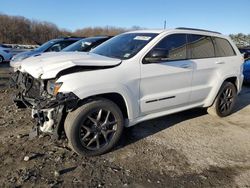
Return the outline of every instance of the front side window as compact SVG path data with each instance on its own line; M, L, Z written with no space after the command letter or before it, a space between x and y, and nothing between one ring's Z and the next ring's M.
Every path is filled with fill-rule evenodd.
M225 39L220 38L216 37L213 37L214 42L215 46L215 52L217 57L223 57L232 56L236 55L235 50L234 52L233 48L229 42Z
M117 36L98 46L94 49L89 52L93 53L108 57L122 59L120 60L128 59L134 56L143 48L154 38L159 34L153 33L125 33L127 34L122 34Z
M190 34L192 35L188 35L188 43L190 54L191 55L189 55L191 59L195 59L210 58L215 57L214 45L213 44L211 37L202 35L198 35Z
M167 60L165 61L182 60L187 59L187 39L186 34L174 34L168 36L163 39L153 48L149 54L153 52L161 52L161 54L163 57L162 61ZM153 55L154 57L154 54Z

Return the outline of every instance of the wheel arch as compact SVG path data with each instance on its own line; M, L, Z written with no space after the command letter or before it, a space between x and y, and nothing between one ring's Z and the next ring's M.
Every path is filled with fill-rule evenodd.
M232 83L235 87L238 93L239 87L238 88L238 83L237 78L238 80L237 76L233 76L231 77L230 77L224 80L224 82L222 84L226 82L228 82ZM221 84L221 86L222 86L222 85Z
M231 82L235 87L237 91L237 93L239 93L241 89L242 81L237 77L239 76L233 75L229 75L231 76L227 76L224 78L220 80L222 80L221 82L217 84L217 88L216 86L212 92L211 90L210 97L207 98L209 99L205 101L204 107L208 107L212 106L222 86L225 82Z
M97 98L104 98L110 100L116 104L120 109L125 119L134 119L136 115L136 113L139 113L136 110L138 106L132 102L129 95L123 94L119 92L114 91L112 92L97 93L83 97L80 97L80 99L78 103L78 105L81 105Z
M120 109L124 117L124 118L128 118L129 117L128 114L128 108L126 102L124 98L121 94L113 92L111 93L107 93L99 94L87 97L87 98L82 99L79 101L79 105L83 103L85 103L89 101L94 100L97 98L104 98L109 100L115 103Z

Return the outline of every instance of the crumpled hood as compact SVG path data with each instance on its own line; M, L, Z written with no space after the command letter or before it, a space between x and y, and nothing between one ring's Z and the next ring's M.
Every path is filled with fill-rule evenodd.
M91 53L79 52L53 52L49 53L45 53L37 55L33 57L28 58L22 61L20 72L26 72L36 78L46 79L55 78L57 74L63 70L76 66L84 66L89 67L87 66L96 67L115 66L121 63L121 60L107 57Z

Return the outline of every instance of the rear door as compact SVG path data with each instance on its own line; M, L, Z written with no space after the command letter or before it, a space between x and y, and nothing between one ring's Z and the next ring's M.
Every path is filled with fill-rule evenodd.
M191 83L192 77L193 65L191 61L187 60L187 34L173 34L166 37L159 42L152 50L157 49L163 49L166 53L167 60L156 63L144 64L141 65L141 72L140 95L140 105L141 111L143 115L155 112L167 110L187 105L188 104L191 91Z
M199 35L193 34L189 34L188 37L188 47L189 59L193 62L194 66L194 69L192 81L192 91L190 99L191 104L192 103L197 103L203 101L206 97L210 91L213 85L212 82L214 79L215 74L216 76L216 63L217 59L215 57L215 51L212 39L210 36Z
M194 69L192 83L192 91L190 99L191 103L198 103L204 101L209 95L212 90L223 78L220 77L225 74L227 72L231 72L227 69L233 67L228 65L231 64L232 58L228 56L234 56L235 53L230 45L227 45L228 41L224 39L201 35L190 34L188 37L188 46L189 56L190 60L194 63Z

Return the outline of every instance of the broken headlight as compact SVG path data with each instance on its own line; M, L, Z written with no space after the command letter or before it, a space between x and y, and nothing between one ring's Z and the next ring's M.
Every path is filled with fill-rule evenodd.
M47 92L51 95L52 95L56 96L63 83L61 82L56 82L56 80L49 80L47 83Z

